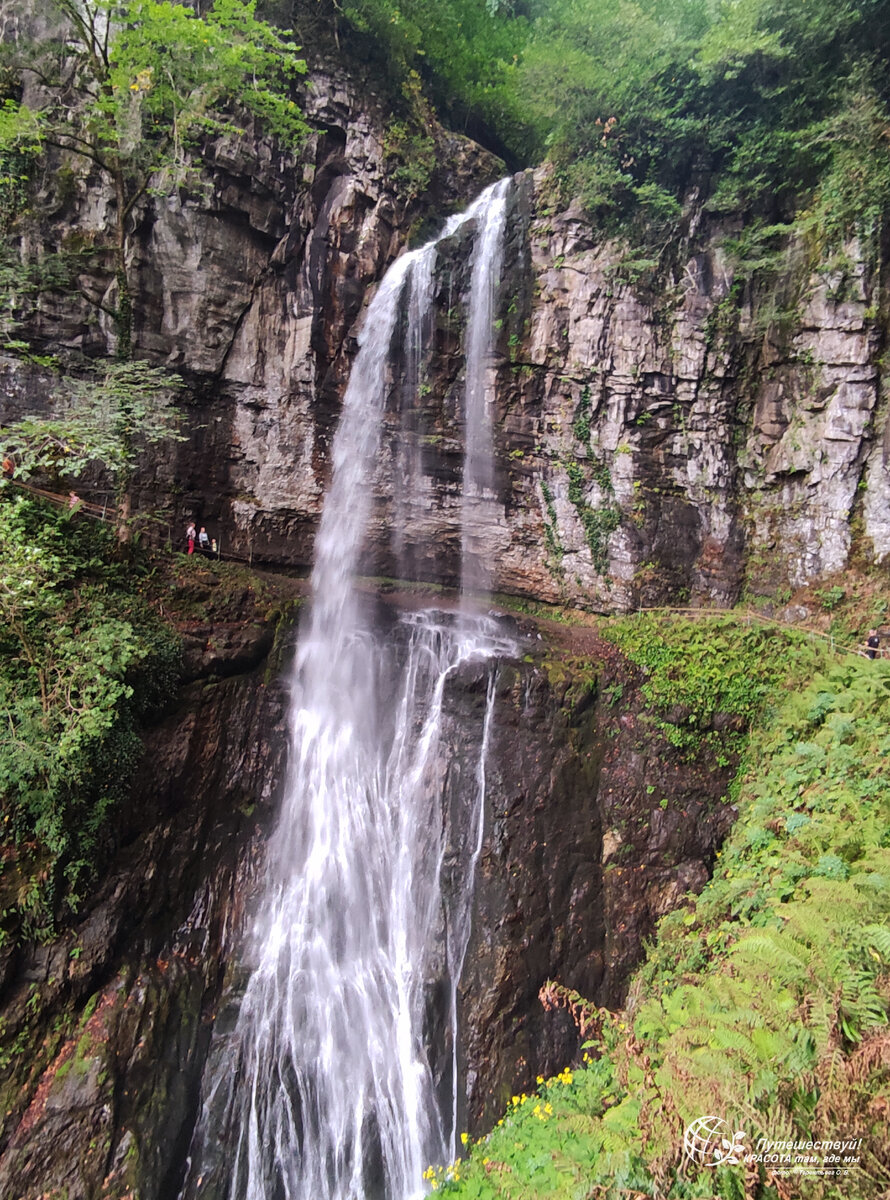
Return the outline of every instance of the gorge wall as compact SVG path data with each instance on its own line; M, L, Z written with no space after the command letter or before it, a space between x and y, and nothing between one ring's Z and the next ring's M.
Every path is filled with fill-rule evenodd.
M852 553L878 564L890 553L886 412L883 401L880 249L852 244L826 262L812 246L789 245L781 272L758 284L733 264L731 223L718 223L690 197L683 234L655 266L598 233L579 210L559 211L546 170L519 176L500 298L501 344L497 394L498 518L485 533L498 591L609 610L663 602L731 603L744 592L778 595L842 569ZM133 493L136 509L161 509L175 539L191 516L219 532L225 548L269 562L306 568L327 479L333 429L367 295L406 242L475 195L503 167L479 147L430 123L438 161L422 199L403 189L390 117L372 91L333 71L316 70L305 103L315 131L298 154L286 154L261 138L215 145L200 183L142 205L131 240L137 352L181 371L189 384L185 445L148 456ZM418 578L454 583L463 433L459 423L462 246L440 265L436 369L423 385L425 406L406 433L393 417L381 454L366 569L374 575L397 571L389 529L407 458L413 463L401 558ZM94 261L78 280L82 296L46 295L24 330L34 345L53 353L106 354L114 341L107 320L94 307L113 284ZM109 219L109 197L77 171L68 173L65 195L46 182L42 239L58 247L99 241ZM47 370L7 355L2 362L3 411L13 416L50 402L60 385Z
M541 171L518 179L501 290L496 432L498 514L483 536L497 590L611 610L659 602L732 602L746 589L776 594L840 569L854 550L879 563L890 550L886 421L881 390L880 275L857 246L833 265L794 251L779 299L736 276L719 228L690 200L686 232L657 278L642 275L576 211L555 209L552 181ZM263 664L270 630L209 632L198 622L187 638L193 677L177 711L148 735L144 771L120 833L121 850L79 920L57 943L6 953L3 966L4 1094L0 1189L29 1199L55 1192L72 1200L172 1200L184 1164L210 1030L234 980L231 950L248 910L285 756L285 688ZM433 128L439 162L422 200L399 192L388 114L372 92L335 71L315 70L305 106L316 131L299 154L289 155L260 138L216 145L201 183L143 204L131 239L137 353L183 372L187 442L146 456L134 485L134 509L161 510L175 542L190 517L207 525L232 552L287 567L306 568L330 470L330 446L364 304L390 262L424 224L462 206L503 168L469 141ZM602 1003L615 1003L656 919L701 885L733 814L724 799L730 769L711 761L681 762L647 720L638 679L601 643L537 645L501 671L474 928L461 990L469 1127L488 1124L512 1092L566 1063L578 1040L567 1016L541 1011L536 993L551 976ZM366 571L386 576L407 560L416 579L454 584L460 537L462 300L467 246L457 237L440 263L436 366L423 385L424 405L407 433L392 412L379 462ZM83 295L46 295L23 330L35 348L66 360L109 353L113 331L95 307L113 284L98 259L80 274ZM110 218L109 197L86 176L69 173L64 196L48 178L44 186L46 244L99 243ZM2 356L3 417L59 403L59 376L37 360ZM480 704L478 680L465 676L453 694L455 740L462 708ZM403 546L392 545L393 505L403 505ZM227 642L202 663L202 646Z

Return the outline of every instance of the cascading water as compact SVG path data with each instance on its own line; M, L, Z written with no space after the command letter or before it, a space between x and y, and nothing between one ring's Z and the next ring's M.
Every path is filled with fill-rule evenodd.
M422 393L424 364L432 330L436 257L435 244L412 265L408 283L407 315L402 386L399 390L399 436L394 457L395 463L394 477L402 482L394 497L392 540L395 557L401 579L415 578L414 555L406 549L406 529L409 519L412 501L421 483L420 426L419 400Z
M491 361L494 345L494 312L496 292L500 274L509 180L503 180L492 189L473 253L470 299L467 330L465 391L465 447L462 495L462 567L461 590L464 597L488 593L491 581L488 565L478 546L478 534L481 528L493 520L494 508L492 490L494 481L492 424L493 380Z
M235 1025L215 1034L184 1196L239 1200L407 1200L421 1195L424 1164L453 1155L458 1130L457 987L469 939L473 874L481 846L486 754L494 702L496 659L513 649L490 618L424 613L401 618L396 637L384 641L365 617L353 580L367 522L372 476L389 379L390 346L407 290L409 379L419 380L424 328L429 323L437 242L397 259L369 307L334 446L333 475L317 538L310 619L298 642L292 710L290 769L281 815L269 847L267 887L245 957L248 976ZM467 361L467 483L479 496L491 483L491 440L485 396L493 336L493 306L508 185L506 181L485 192L466 213L447 222L442 238L475 221ZM476 663L488 674L487 696L455 796L444 802L443 727L449 684ZM448 1103L441 1103L442 1081L436 1079L427 1042L430 1008L429 981L437 972L447 980Z

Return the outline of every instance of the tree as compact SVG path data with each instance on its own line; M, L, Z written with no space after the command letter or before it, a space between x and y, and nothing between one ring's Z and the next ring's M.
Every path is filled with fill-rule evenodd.
M141 446L161 441L184 440L178 430L180 414L172 402L173 392L182 385L180 380L163 370L139 361L107 360L92 378L64 380L69 399L58 416L29 416L5 428L0 439L0 458L15 464L17 478L26 479L35 474L59 478L77 478L90 467L100 466L112 479L116 497L119 541L129 538L130 489Z
M15 49L12 58L30 104L7 102L0 128L0 156L38 131L42 142L82 159L101 172L113 189L115 212L111 241L117 288L111 312L116 328L119 358L130 354L132 300L128 274L128 253L132 214L149 190L163 190L181 177L209 138L239 130L239 120L256 117L269 132L295 145L306 130L301 111L289 94L290 83L307 68L297 54L299 47L255 16L255 0L216 0L205 16L167 0L54 0L61 24L54 36Z

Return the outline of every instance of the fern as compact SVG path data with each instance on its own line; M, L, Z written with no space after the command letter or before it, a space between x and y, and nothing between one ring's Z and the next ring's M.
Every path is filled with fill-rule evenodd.
M866 946L877 952L886 963L890 963L890 928L883 925L869 925L863 928L862 933ZM876 877L883 882L882 877Z

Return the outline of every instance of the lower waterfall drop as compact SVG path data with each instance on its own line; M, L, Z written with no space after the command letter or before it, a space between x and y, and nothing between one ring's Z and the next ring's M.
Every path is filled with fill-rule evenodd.
M389 348L407 293L413 329L425 320L417 304L432 304L437 242L475 223L466 394L483 398L465 424L490 457L492 440L484 398L494 338L493 308L508 181L501 181L446 226L440 239L400 257L385 276L368 310L334 445L334 471L316 542L310 614L298 642L291 709L289 767L281 814L268 846L267 881L243 956L246 981L236 1020L214 1032L183 1199L221 1200L414 1200L424 1194L422 1173L426 1164L454 1156L458 1133L457 989L469 938L474 871L481 846L487 746L494 707L497 660L514 649L494 620L470 613L421 612L394 618L388 637L377 629L353 583L367 523L374 465L387 389ZM460 760L445 763L449 689L462 673L480 677L482 696ZM475 485L488 484L493 473L468 447ZM439 1043L432 1054L430 1027L437 1026Z

